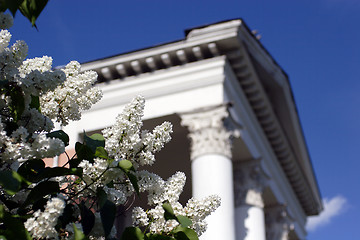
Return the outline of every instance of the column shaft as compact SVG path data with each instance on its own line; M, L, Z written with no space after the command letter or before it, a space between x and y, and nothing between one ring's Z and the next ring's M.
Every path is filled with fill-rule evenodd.
M234 217L234 202L233 187L232 164L231 160L224 156L217 154L210 154L206 155L203 155L197 158L192 161L192 173L193 195L196 198L200 199L209 195L216 194L221 197L221 206L206 219L208 226L207 231L202 235L200 239L209 240L213 239L214 240L224 239L231 240L235 240Z
M231 140L230 142L231 133L224 125L223 120L228 117L228 112L225 105L203 109L190 113L182 114L182 125L188 127L191 144L192 178L193 196L198 199L215 194L221 197L221 206L205 220L208 224L207 231L199 238L202 240L218 240L222 239L231 240L235 240L234 202L233 181L233 172L231 156Z
M262 197L263 188L265 187L268 177L262 170L260 160L256 159L248 161L236 163L234 169L235 212L236 226L236 240L265 240L266 238L265 216L264 211L264 203Z

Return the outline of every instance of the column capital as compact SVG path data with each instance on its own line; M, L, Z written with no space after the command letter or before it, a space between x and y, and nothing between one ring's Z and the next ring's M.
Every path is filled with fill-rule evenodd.
M248 205L255 206L262 208L264 207L264 201L263 203L262 193L264 189L267 185L269 177L264 171L261 165L261 159L253 159L253 160L237 162L234 163L234 181L235 203L236 207L244 205Z
M266 228L266 239L273 240L288 240L288 235L290 231L294 228L293 223L294 220L289 213L287 209L286 205L280 204L272 206L266 208L265 210Z
M229 115L226 105L221 105L219 106L205 108L192 112L180 114L181 120L181 125L187 127L189 131L189 135L188 135L191 140L191 159L193 160L203 155L208 154L219 154L231 159L231 140L230 140L232 133L229 128L225 126L224 121Z

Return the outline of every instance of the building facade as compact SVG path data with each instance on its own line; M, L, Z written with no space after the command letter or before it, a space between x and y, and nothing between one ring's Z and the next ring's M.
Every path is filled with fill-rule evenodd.
M322 209L321 198L305 142L287 75L283 71L252 33L240 18L186 30L186 37L182 40L145 49L89 62L82 64L82 70L95 70L99 75L99 86L103 91L105 97L89 111L84 113L81 121L72 123L64 129L75 143L83 131L92 132L98 131L113 124L118 113L136 95L143 95L146 99L144 128L149 128L165 121L171 121L174 126L173 139L157 157L157 162L152 169L166 179L178 170L185 172L188 178L183 195L183 200L193 196L199 198L212 194L218 194L223 199L220 208L208 218L209 228L200 239L213 240L225 239L230 240L265 240L306 239L306 220L308 216L319 214Z

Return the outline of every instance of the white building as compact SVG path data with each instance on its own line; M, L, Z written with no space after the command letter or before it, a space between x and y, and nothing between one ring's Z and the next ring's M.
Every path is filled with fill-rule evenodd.
M308 216L317 215L322 209L321 198L302 131L288 78L285 73L251 32L242 20L236 19L188 30L183 40L89 62L82 65L82 70L95 70L99 75L99 86L104 92L104 98L89 111L83 114L82 120L71 124L65 130L75 142L83 131L97 131L113 124L116 117L126 103L139 93L146 98L145 119L145 128L154 126L166 120L172 122L174 126L173 139L157 157L157 163L153 168L166 179L178 170L186 172L188 179L182 198L201 197L216 193L222 197L222 205L209 219L209 228L201 239L212 240L224 239L229 240L269 240L306 239L305 223Z

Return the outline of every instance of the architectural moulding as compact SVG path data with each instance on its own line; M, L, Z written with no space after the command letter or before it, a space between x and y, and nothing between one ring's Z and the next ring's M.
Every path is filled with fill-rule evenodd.
M191 140L191 158L192 160L206 154L219 154L231 159L231 140L232 132L224 125L224 121L229 115L229 114L225 105L220 106L212 107L194 112L181 114L182 119L181 124L189 129L189 135L188 135Z
M234 162L234 183L235 205L235 216L237 228L236 233L239 239L254 240L265 240L266 233L264 209L264 203L262 195L264 189L267 185L269 178L262 169L260 158L247 161L239 162Z
M238 80L242 88L245 93L250 104L278 160L281 165L301 204L307 214L315 214L322 208L317 200L309 197L314 194L311 192L317 190L311 187L306 179L306 174L304 169L300 165L297 158L292 150L290 143L285 134L283 129L280 124L278 118L273 109L272 103L269 98L263 86L251 60L251 58L245 46L239 46L239 48L226 53L227 57Z
M264 171L261 166L261 159L256 159L240 162L234 162L234 182L235 204L236 207L247 205L255 206L260 208L264 208L264 202L262 196L263 191L267 184L269 177Z
M266 239L269 240L288 240L289 238L288 236L290 231L294 229L293 221L294 221L293 217L290 216L286 206L284 205L275 205L277 206L273 206L267 207L265 210L266 228Z

